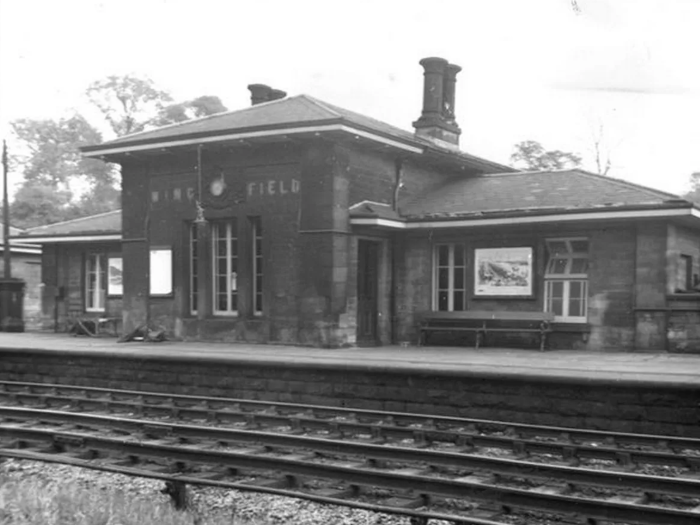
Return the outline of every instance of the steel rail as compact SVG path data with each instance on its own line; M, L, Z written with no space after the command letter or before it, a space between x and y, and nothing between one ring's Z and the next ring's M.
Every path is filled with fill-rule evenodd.
M355 484L376 486L396 490L410 490L417 493L448 498L468 498L483 501L496 501L502 505L569 514L575 513L593 518L623 521L650 525L672 521L676 525L697 525L700 515L696 512L607 500L591 500L569 495L537 492L474 481L470 478L457 478L431 477L394 471L383 471L344 464L321 463L281 456L269 457L246 450L240 452L203 449L195 446L179 446L161 442L136 441L126 438L112 438L78 433L20 427L3 424L0 428L0 435L22 440L42 441L54 444L73 446L81 449L113 452L138 457L144 456L178 462L224 466L229 468L284 472L291 475L338 480Z
M0 396L20 395L61 400L58 391L72 391L85 392L86 396L81 398L66 397L61 399L67 402L106 403L155 410L179 410L183 412L190 410L198 413L209 412L219 407L237 407L239 413L248 415L255 410L268 413L256 416L279 420L280 416L270 412L275 411L284 417L288 414L299 414L300 420L307 422L347 417L361 422L385 425L390 422L397 431L409 425L419 425L433 428L437 437L441 427L455 427L460 431L482 439L499 437L479 435L478 432L506 432L513 438L523 439L529 436L557 438L568 444L575 444L579 441L621 445L664 447L672 449L691 449L700 451L700 439L687 437L615 432L478 419L428 415L411 413L347 408L327 406L191 395L167 394L155 392L111 389L61 384L0 381ZM48 394L37 394L30 392L12 392L9 388L22 388L48 390ZM132 402L116 399L119 395L136 399ZM220 411L231 417L236 415L236 410ZM91 398L86 394L102 395L107 397ZM167 407L156 405L153 401L167 403ZM304 421L302 414L314 414ZM346 422L349 427L353 422Z
M64 398L55 393L41 395L33 394L47 401L51 400L74 404L93 404L103 408L107 405L127 406L139 414L156 412L181 417L185 412L202 419L242 421L249 424L292 425L300 429L316 429L338 433L371 433L376 437L412 439L419 435L421 440L453 443L466 447L491 447L509 449L519 454L543 454L558 455L570 462L578 460L604 460L622 463L651 464L695 469L700 468L700 457L684 456L672 451L662 450L641 450L616 448L620 441L619 434L525 425L527 432L512 432L513 424L488 421L489 426L498 425L505 430L506 435L481 434L468 423L474 420L428 417L412 414L398 414L400 418L408 418L419 423L400 426L396 425L397 413L368 412L374 415L380 414L388 417L367 423L357 421L359 411L283 403L282 413L271 413L280 406L274 403L214 398L206 398L208 404L213 399L216 404L223 404L225 408L217 410L207 406L179 407L172 403L154 405L146 403L144 396L152 395L140 393L137 401L89 398ZM666 448L670 445L671 450L683 450L683 446L700 451L700 439L625 434L625 439L646 440L645 447L653 443L659 448ZM584 433L597 432L599 438L593 443L582 443L575 440L541 441L536 433L538 429L544 429L546 437L554 428L569 439L575 432ZM439 429L439 418L464 423L450 430ZM243 410L240 405L250 405L261 406L266 410L256 412ZM323 415L331 414L337 417L314 418L314 410L320 410ZM159 394L157 399L178 400L178 396ZM123 391L97 390L115 395L122 395ZM235 408L226 408L227 402L234 402ZM201 399L194 396L184 396L190 399ZM606 436L612 439L601 439L600 435ZM132 396L138 392L131 392L127 395ZM524 434L534 438L529 440ZM71 389L84 387L67 387Z
M694 497L700 493L700 479L647 475L624 472L546 464L503 458L475 455L465 451L458 452L408 447L395 447L370 443L361 443L344 440L313 437L276 432L268 432L168 423L90 414L26 408L0 407L0 417L63 424L67 423L84 426L90 425L99 430L106 428L132 432L136 431L148 436L256 444L272 447L291 448L366 458L377 460L427 464L431 466L455 469L475 469L487 472L526 478L555 478L564 483L630 489L653 494L661 494Z
M24 460L63 464L100 471L136 477L142 477L167 481L175 481L193 485L207 486L249 492L265 493L276 496L299 498L322 504L342 506L389 514L397 514L419 519L426 523L430 519L444 520L463 525L503 525L502 521L497 521L460 514L450 514L428 510L420 511L401 506L363 502L354 499L359 487L349 485L346 490L340 489L332 491L343 495L335 497L299 490L292 487L284 488L254 484L239 481L235 482L212 478L179 473L169 474L143 468L130 467L109 463L102 464L93 459L87 460L62 455L58 453L44 453L22 450L0 448L0 456Z

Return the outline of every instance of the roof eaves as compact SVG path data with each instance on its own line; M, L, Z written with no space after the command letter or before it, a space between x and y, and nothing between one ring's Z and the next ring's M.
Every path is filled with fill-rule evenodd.
M73 224L77 222L91 220L97 218L104 217L111 214L121 214L121 209L119 209L110 211L92 215L49 224L35 227L24 230L21 235L30 234L36 230L45 229L57 226L62 226L68 224Z
M629 205L624 203L608 204L596 206L580 207L573 206L569 207L549 207L523 208L503 210L490 210L461 213L438 213L403 215L408 222L419 222L441 220L457 220L493 218L508 218L532 216L539 216L594 213L603 212L621 212L655 210L671 210L687 208L700 211L696 206L686 201L638 204Z

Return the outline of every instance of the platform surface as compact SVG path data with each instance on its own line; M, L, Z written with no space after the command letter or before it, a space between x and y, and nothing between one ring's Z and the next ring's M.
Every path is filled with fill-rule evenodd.
M617 383L646 383L657 386L700 387L700 355L656 353L557 351L538 352L530 349L445 347L409 347L391 346L364 348L324 349L296 346L231 343L179 342L145 343L141 342L119 343L113 338L76 337L65 334L41 333L0 333L0 360L5 351L26 349L42 352L68 352L74 355L98 355L144 359L198 360L246 364L277 365L298 367L311 366L341 368L351 371L362 370L419 372L454 375L468 375L504 378L523 377L542 380L566 380Z

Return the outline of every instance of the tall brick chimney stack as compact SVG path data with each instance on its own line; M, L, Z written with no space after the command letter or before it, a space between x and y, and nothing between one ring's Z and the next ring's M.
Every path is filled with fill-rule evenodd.
M429 139L439 145L452 148L458 148L461 131L456 122L454 110L455 104L455 92L456 76L462 69L458 66L449 64L447 60L435 57L421 59L420 64L424 69L424 85L422 114L418 120L413 123L417 136Z

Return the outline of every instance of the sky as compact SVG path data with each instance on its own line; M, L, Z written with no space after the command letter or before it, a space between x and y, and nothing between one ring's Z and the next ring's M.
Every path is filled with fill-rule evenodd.
M114 74L148 77L180 101L206 94L219 96L230 110L250 106L248 83L265 83L294 95L303 93L409 130L420 115L423 80L419 59L438 55L463 68L457 78L456 113L462 132L460 147L468 153L507 164L516 142L538 140L545 148L575 152L584 157L584 166L594 172L593 145L597 137L613 165L609 175L673 193L686 192L690 174L700 170L700 68L698 64L700 0L351 0L59 0L0 0L0 137L11 139L8 123L17 118L59 118L77 111L96 121L98 117L83 93L90 83Z

